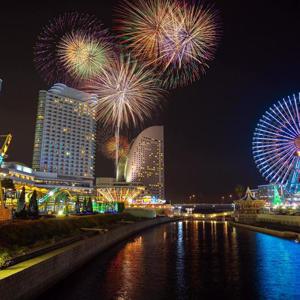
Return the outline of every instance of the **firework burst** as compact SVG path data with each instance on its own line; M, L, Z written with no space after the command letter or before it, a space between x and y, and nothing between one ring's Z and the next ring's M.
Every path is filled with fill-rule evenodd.
M76 78L81 79L88 79L94 77L98 73L102 71L109 63L112 58L112 53L113 53L111 45L106 39L100 38L96 39L84 33L79 32L75 33L71 33L65 35L58 46L58 53L59 59L69 74Z
M123 39L123 43L128 47L138 59L147 61L149 65L156 67L157 71L161 74L162 81L164 86L170 88L186 85L198 79L208 66L208 62L213 59L219 37L219 26L217 20L217 13L211 8L196 4L192 5L184 1L155 0L151 1L145 1L139 0L134 4L128 0L124 0L123 5L117 11L119 17L115 20L118 24L119 37Z
M44 27L37 40L34 50L34 59L36 68L47 83L51 84L56 82L60 82L77 87L79 79L87 79L90 75L94 75L98 69L102 68L105 61L104 57L110 52L109 39L107 31L102 29L102 23L96 18L87 14L69 13L65 13L52 20L49 24ZM106 60L109 61L109 56Z
M97 120L105 125L114 128L121 128L128 127L131 125L136 126L141 123L146 119L151 117L152 111L160 107L161 97L163 90L158 87L157 81L150 69L134 61L128 57L121 56L120 59L113 61L111 67L88 82L87 88L89 92L96 94L99 100L91 104L95 110Z
M116 148L115 164L117 170L119 162L120 128L127 128L131 125L136 126L141 123L146 119L151 117L152 111L160 107L160 97L163 91L157 86L157 81L150 70L144 66L130 59L130 57L125 58L121 55L120 59L113 61L111 66L105 71L94 78L90 81L87 88L89 92L96 94L98 96L98 100L91 103L95 111L96 117L106 127L111 127L115 132L115 142Z
M102 151L105 156L109 159L115 159L117 148L116 140L115 137L110 137L106 142L102 144ZM127 157L129 150L129 143L128 138L124 136L120 136L119 139L119 156L120 158L124 158Z
M155 0L151 1L147 0L143 1L138 0L135 4L127 0L124 0L120 6L116 9L119 18L115 18L118 25L117 29L119 33L119 38L121 38L123 43L139 58L145 59L149 61L157 60L160 55L160 49L161 43L167 23L174 6L169 0Z

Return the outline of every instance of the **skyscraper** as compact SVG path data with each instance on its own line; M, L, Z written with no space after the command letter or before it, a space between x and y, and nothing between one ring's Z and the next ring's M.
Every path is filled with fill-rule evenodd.
M129 153L125 173L127 182L137 182L142 183L146 187L149 194L160 199L164 199L164 139L164 130L163 126L154 126L146 129L138 135L132 144Z
M42 90L39 94L38 110L37 112L35 136L33 160L33 169L36 171L56 173L60 176L65 177L73 177L85 179L92 179L94 175L95 149L96 145L95 137L96 131L96 123L93 112L85 100L91 99L93 95L68 87L63 84L57 83L47 91Z

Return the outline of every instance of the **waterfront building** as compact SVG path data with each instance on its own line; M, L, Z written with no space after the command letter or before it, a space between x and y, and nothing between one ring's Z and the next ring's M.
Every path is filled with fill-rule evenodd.
M63 84L56 83L49 91L40 90L39 97L35 135L33 159L33 171L48 174L53 173L55 177L72 181L79 181L92 183L94 176L94 169L96 142L95 140L96 128L96 123L94 113L87 102L95 96L69 87Z
M113 202L122 202L127 206L133 203L136 199L138 197L145 192L145 188L142 184L138 183L116 182L115 178L105 177L101 177L96 179L96 184L97 198L102 201Z
M165 199L164 184L164 130L163 126L154 126L146 129L138 135L131 145L127 160L125 172L126 182L131 183L142 183L146 188L147 193L152 197L162 200Z
M31 195L34 190L38 193L39 203L47 202L47 211L51 210L51 203L58 199L65 199L67 194L71 212L71 206L75 206L75 200L79 199L82 204L84 200L91 198L89 197L95 198L95 191L93 185L88 182L84 182L80 179L61 178L56 173L40 172L35 171L31 168L21 163L15 162L4 162L0 169L0 176L8 182L11 181L8 187L4 186L5 203L6 207L12 208L16 208L18 199L21 192L24 186L26 193L26 202L28 203ZM59 207L57 206L55 211L56 213ZM48 201L44 201L45 198Z
M255 198L255 197L252 193L249 187L248 187L244 196L240 199L236 201L234 201L235 207L236 216L236 220L240 219L241 221L242 219L246 222L253 222L253 220L255 220L257 214L261 211L262 211L266 204L265 200Z

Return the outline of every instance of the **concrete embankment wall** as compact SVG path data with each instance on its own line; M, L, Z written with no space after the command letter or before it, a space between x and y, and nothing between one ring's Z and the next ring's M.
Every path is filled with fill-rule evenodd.
M282 238L295 239L299 238L299 234L294 232L286 231L280 231L266 228L250 225L238 223L232 223L234 227L242 228L250 230L267 234L275 236Z
M107 233L98 235L51 252L46 254L29 260L0 271L0 300L27 299L31 299L36 297L44 291L58 282L100 253L115 244L143 230L159 224L167 223L172 220L165 217L122 226Z
M296 216L280 215L262 214L258 214L256 220L256 222L263 223L269 223L283 225L289 226L293 226L300 227L300 216Z

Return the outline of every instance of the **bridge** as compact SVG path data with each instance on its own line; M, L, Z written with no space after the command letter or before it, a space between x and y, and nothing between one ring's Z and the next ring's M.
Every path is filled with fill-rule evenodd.
M217 211L232 210L234 209L234 204L213 203L185 203L181 204L173 204L173 207L176 209L183 209L192 208L196 209L197 208L205 210L205 209L209 209Z
M173 204L175 214L186 218L198 219L203 220L224 220L229 219L232 217L234 210L234 204L223 204L217 203L219 204L205 203L185 203L183 204Z

